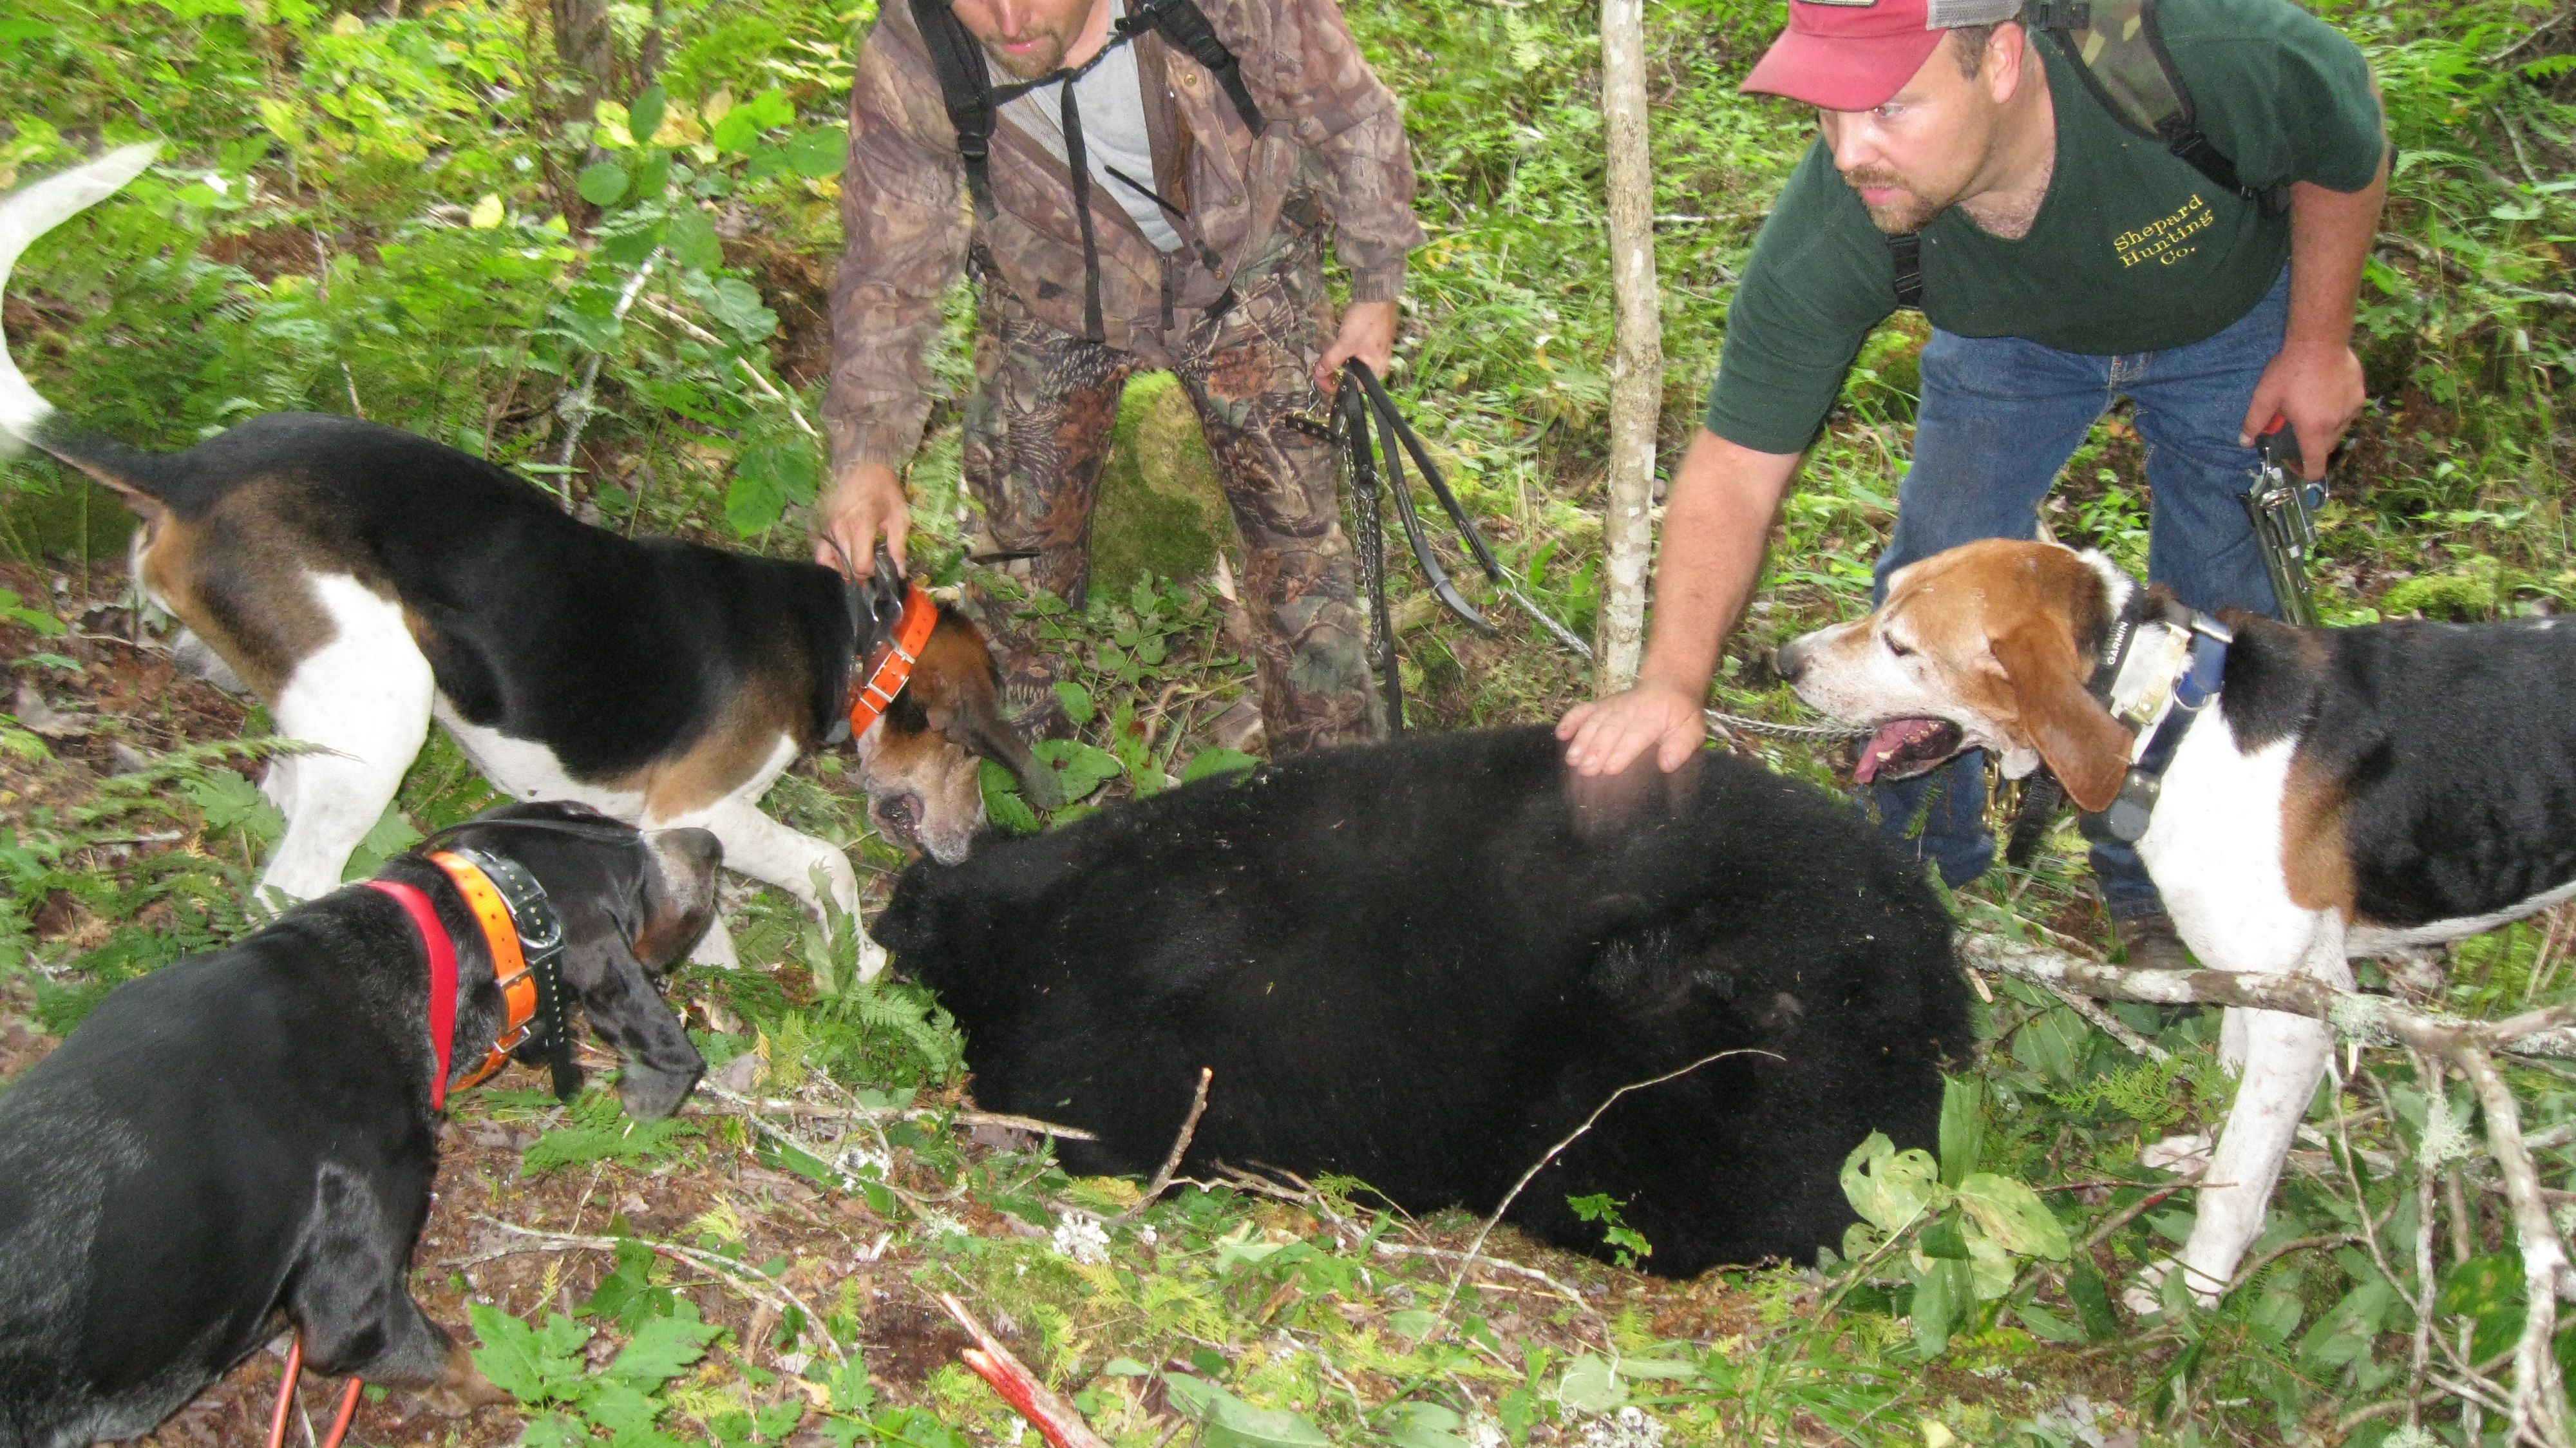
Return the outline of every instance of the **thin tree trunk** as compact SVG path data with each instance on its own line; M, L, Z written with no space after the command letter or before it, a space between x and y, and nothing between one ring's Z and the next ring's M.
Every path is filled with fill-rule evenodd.
M571 120L586 121L593 119L597 102L607 94L613 78L615 47L608 0L548 0L558 59L565 70L580 78L582 89L579 101L572 107Z
M1642 0L1602 0L1601 19L1607 183L1615 305L1615 354L1610 403L1611 450L1604 521L1604 552L1597 639L1596 693L1607 694L1629 687L1637 676L1642 650L1646 582L1651 549L1651 503L1663 374L1652 224L1653 201Z

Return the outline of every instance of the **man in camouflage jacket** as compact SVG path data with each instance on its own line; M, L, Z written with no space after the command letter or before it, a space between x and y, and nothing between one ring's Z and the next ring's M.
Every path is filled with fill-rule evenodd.
M1054 85L1004 107L990 142L991 214L972 210L941 86L907 0L885 0L856 68L843 210L847 245L831 295L834 359L825 411L835 479L817 514L817 558L866 560L881 536L900 560L908 519L898 472L917 447L929 406L927 354L941 327L940 294L966 268L980 291L974 387L965 412L964 479L985 513L976 552L1011 554L1010 573L1079 605L1087 587L1089 520L1124 381L1136 369L1172 369L1198 411L1247 552L1246 584L1266 727L1274 753L1378 736L1384 724L1367 671L1352 555L1339 523L1334 449L1285 418L1317 416L1346 357L1386 370L1408 251L1423 238L1410 206L1415 184L1398 105L1360 55L1334 0L1200 0L1208 22L1234 56L1264 123L1256 135L1209 70L1152 31L1130 40L1152 175L1107 181L1093 152L1090 190L1099 308L1095 333L1086 314L1086 260ZM955 15L983 46L996 85L1044 77L1102 54L1117 0L953 0ZM990 589L973 588L1014 697L1031 710L1022 726L1044 728L1056 666ZM1321 240L1329 222L1352 285L1338 328L1321 277ZM1088 80L1080 91L1083 134L1112 132Z

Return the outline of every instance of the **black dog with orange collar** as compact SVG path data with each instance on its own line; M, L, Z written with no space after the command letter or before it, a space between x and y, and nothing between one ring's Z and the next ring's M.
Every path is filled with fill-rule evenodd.
M719 844L703 829L640 832L577 805L510 805L448 832L440 850L397 857L375 880L312 900L227 949L182 960L115 990L59 1048L0 1094L0 1444L61 1448L144 1434L291 1320L313 1370L422 1391L434 1408L457 1413L500 1396L407 1292L407 1268L428 1212L445 1094L490 1076L507 1057L570 1068L572 1001L623 1058L622 1102L636 1118L668 1116L693 1088L704 1062L652 984L712 920ZM551 1017L544 982L560 978Z

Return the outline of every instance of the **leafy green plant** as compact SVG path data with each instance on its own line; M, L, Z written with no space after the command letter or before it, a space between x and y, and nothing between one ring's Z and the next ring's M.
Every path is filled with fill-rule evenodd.
M2023 1258L2064 1259L2070 1246L2064 1228L2029 1186L2007 1176L1975 1169L1982 1143L1982 1086L1972 1080L1946 1080L1940 1160L1916 1147L1899 1153L1882 1133L1874 1132L1848 1156L1840 1174L1844 1192L1863 1220L1846 1231L1843 1255L1856 1264L1874 1264L1906 1248L1901 1261L1912 1291L1904 1310L1913 1323L1916 1349L1926 1359L1941 1355L1960 1326L1974 1322L1979 1304L2003 1298L2012 1288Z
M1633 1268L1652 1253L1652 1247L1645 1237L1626 1223L1618 1210L1626 1203L1613 1200L1606 1192L1582 1196L1568 1196L1567 1206L1583 1221L1598 1223L1604 1228L1604 1242L1612 1247L1618 1266Z
M534 1326L497 1309L475 1303L469 1312L481 1346L473 1354L477 1366L494 1384L540 1414L529 1423L524 1440L535 1448L564 1448L591 1443L603 1432L617 1444L654 1448L678 1443L656 1427L669 1405L661 1396L666 1386L700 1359L724 1329L699 1320L695 1303L681 1298L668 1314L645 1318L604 1369L592 1370L585 1352L596 1333L559 1312L549 1312L542 1326Z

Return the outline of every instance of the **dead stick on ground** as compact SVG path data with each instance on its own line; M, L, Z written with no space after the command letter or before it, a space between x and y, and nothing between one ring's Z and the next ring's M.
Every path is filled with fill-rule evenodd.
M501 1231L559 1249L615 1252L622 1243L631 1242L655 1252L717 1273L752 1297L795 1307L836 1362L847 1363L846 1355L823 1324L826 1319L799 1295L750 1266L713 1253L649 1238L579 1236L527 1228L479 1214L474 1218Z
M1968 935L1961 940L1961 951L1971 964L2046 986L2059 987L2096 997L2168 1004L2210 1004L2277 1011L2328 1021L2341 1036L2367 1044L2385 1043L2391 1036L2424 1049L2447 1053L2456 1041L2467 1040L2485 1049L2524 1055L2576 1058L2576 1006L2558 1006L2489 1023L2418 1010L2390 997L2338 990L2308 976L2242 974L2211 970L2187 971L2129 969L2092 961L2049 947L1984 935Z
M1203 1066L1196 1084L1192 1105L1165 1160L1138 1201L1116 1216L1108 1219L1103 1225L1113 1225L1133 1219L1170 1187L1190 1144L1207 1105L1212 1078L1212 1068Z
M975 1339L978 1346L961 1351L961 1357L1022 1415L1035 1425L1054 1448L1109 1448L1106 1442L1090 1429L1079 1411L1036 1378L953 1294L941 1292L936 1300Z
M2160 1064L2170 1059L2170 1053L2127 1026L2097 1002L2060 986L2050 985L2045 987L2067 1006L2134 1054Z
M2492 1052L2555 1056L2576 1055L2576 1006L2527 1011L2501 1021L2479 1021L2422 1011L2390 998L2334 989L2313 977L2122 969L2029 943L1972 935L1962 942L1963 953L1980 965L2041 984L2109 998L2275 1010L2325 1021L2355 1045L2398 1043L2457 1064L2475 1087L2486 1119L2488 1152L2502 1176L2524 1264L2529 1308L2514 1358L2510 1442L2570 1448L2565 1387L2550 1347L2559 1297L2576 1298L2576 1269L2552 1220L2530 1147L2521 1134L2518 1105L2494 1063Z
M1520 1193L1546 1166L1588 1131L1624 1095L1669 1082L1711 1063L1736 1055L1759 1054L1781 1059L1774 1053L1750 1047L1714 1053L1654 1078L1622 1086L1610 1094L1579 1126L1545 1152L1513 1185L1482 1225L1451 1281L1436 1315L1445 1319L1488 1237Z
M2563 1448L2568 1444L2565 1388L2552 1356L2557 1301L2569 1269L2567 1254L2540 1193L2536 1168L2522 1141L2517 1103L2487 1052L2474 1042L2464 1040L2453 1045L2449 1056L2466 1074L2479 1097L2485 1118L2489 1149L2504 1177L2526 1276L2526 1318L2515 1355L2510 1438Z

